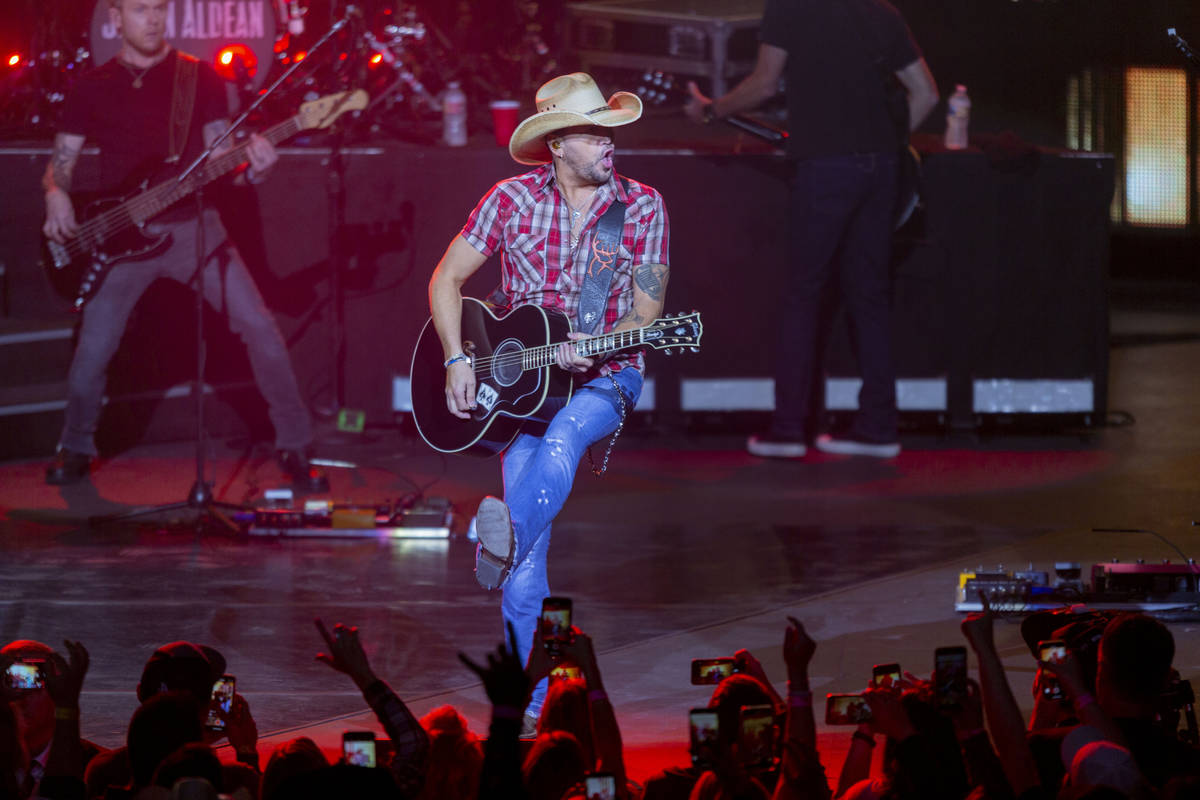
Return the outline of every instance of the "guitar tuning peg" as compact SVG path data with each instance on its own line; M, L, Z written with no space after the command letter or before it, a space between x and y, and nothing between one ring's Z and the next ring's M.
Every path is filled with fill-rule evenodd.
M673 354L673 350L669 348L663 350L664 354L669 357Z
M690 352L694 353L698 353L699 352L699 348L694 346L689 348Z

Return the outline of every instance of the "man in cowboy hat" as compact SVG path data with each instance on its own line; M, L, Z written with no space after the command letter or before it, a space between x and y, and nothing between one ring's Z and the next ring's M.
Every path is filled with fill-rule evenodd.
M461 330L461 286L494 253L500 251L500 286L494 298L508 308L532 304L564 313L572 322L572 339L642 327L661 315L668 276L668 222L663 200L655 189L617 175L614 170L614 129L638 120L643 110L639 97L620 91L606 100L589 74L575 73L550 80L536 92L536 112L515 129L508 148L516 161L536 168L497 184L483 197L438 264L429 287L432 318L443 346L446 363L445 399L450 413L467 420L476 405L476 382L471 357L465 353ZM640 397L645 357L638 350L591 358L580 357L571 343L562 343L556 353L557 367L575 374L577 391L540 429L525 428L502 455L504 498L485 497L477 513L476 579L487 588L503 587L502 616L514 624L520 653L528 656L543 598L549 595L546 562L551 523L569 494L580 457L591 444L612 435ZM536 717L545 686L536 691L527 714ZM619 243L612 269L589 269L590 263L607 263ZM603 247L611 231L614 247Z

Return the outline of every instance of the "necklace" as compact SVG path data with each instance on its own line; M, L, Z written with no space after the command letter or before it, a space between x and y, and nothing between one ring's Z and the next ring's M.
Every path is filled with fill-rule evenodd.
M594 197L597 190L594 188L589 196L587 201L578 208L572 206L563 193L563 198L571 213L572 222L570 230L570 248L573 253L579 242L582 231L581 224L586 219L583 215L583 208L590 208L591 201Z
M142 87L143 83L142 79L158 62L150 65L139 72L136 68L122 59L118 59L118 62L132 75L134 79L132 84L133 88L138 89Z

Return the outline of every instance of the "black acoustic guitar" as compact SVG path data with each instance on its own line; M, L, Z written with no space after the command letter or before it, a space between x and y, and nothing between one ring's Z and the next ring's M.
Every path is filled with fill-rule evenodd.
M899 182L893 220L893 230L898 230L907 223L920 203L921 163L920 155L910 144L899 148ZM635 92L651 107L685 103L689 96L684 84L671 74L660 72L645 72L641 77L641 81ZM789 136L787 130L753 117L735 114L719 118L722 122L754 136L780 149L786 148ZM908 104L903 88L894 79L887 89L888 113L899 130L898 134L904 142L908 142Z
M499 453L515 438L525 420L536 419L548 398L570 398L573 377L555 364L557 346L567 340L572 326L565 314L531 305L518 307L500 318L485 304L472 298L462 299L462 332L465 351L472 356L477 383L476 408L469 420L456 417L448 410L444 390L446 373L442 345L431 318L426 322L415 347L410 373L413 417L419 433L429 446L441 452L489 456ZM670 351L675 348L698 350L703 330L699 313L658 319L646 327L573 341L577 352L584 357L644 346Z
M150 179L143 179L131 193L121 197L99 199L83 205L79 234L62 244L44 238L43 264L52 267L52 279L55 284L67 283L76 287L73 308L80 311L100 286L112 266L122 262L148 259L163 252L170 245L170 234L149 232L145 226L156 216L190 195L198 188L236 169L247 161L245 143L213 158L184 181L168 179L151 186ZM303 104L296 115L260 134L274 145L303 130L328 127L344 112L365 109L368 97L365 91L358 90L329 95Z

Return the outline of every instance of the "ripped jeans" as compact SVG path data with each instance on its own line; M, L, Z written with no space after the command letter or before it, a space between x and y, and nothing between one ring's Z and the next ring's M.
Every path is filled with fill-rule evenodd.
M503 585L502 612L505 623L511 622L515 629L517 651L527 663L543 599L550 595L547 573L547 558L552 522L569 495L580 459L589 445L611 436L620 422L620 402L609 376L599 376L575 391L569 401L557 411L542 434L521 433L505 451L502 458L504 501L508 505L514 530L515 550L512 573ZM643 383L642 374L631 367L612 374L626 399L628 414L640 396ZM546 683L543 679L535 689L526 713L533 716L539 715L546 691Z

